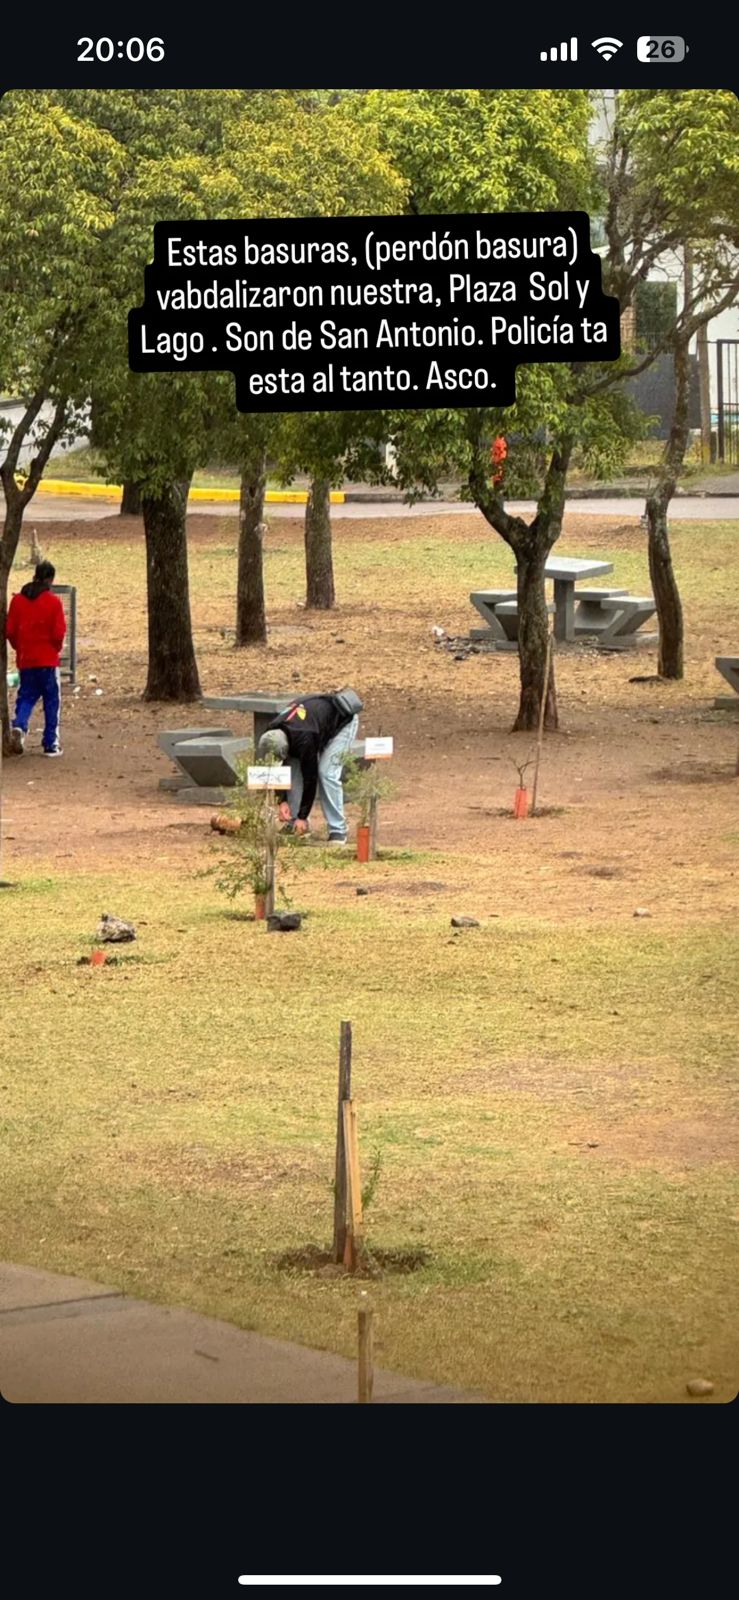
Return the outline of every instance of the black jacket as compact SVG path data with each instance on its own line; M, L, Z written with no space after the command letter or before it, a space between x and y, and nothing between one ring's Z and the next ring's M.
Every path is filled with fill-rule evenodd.
M353 719L338 707L333 695L314 695L295 702L269 724L269 730L278 729L288 735L289 757L299 763L303 781L303 791L298 817L306 821L314 803L317 789L319 756L338 732Z

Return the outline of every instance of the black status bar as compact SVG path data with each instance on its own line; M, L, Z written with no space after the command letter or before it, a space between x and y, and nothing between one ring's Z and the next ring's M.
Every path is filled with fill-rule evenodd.
M375 7L361 15L323 4L315 14L291 13L258 17L253 9L239 17L211 13L198 26L168 25L151 9L146 22L114 21L102 9L95 25L52 20L36 30L29 50L26 25L5 16L0 45L1 88L121 87L178 88L338 88L507 87L528 89L566 86L589 89L622 87L735 88L739 73L726 31L728 21L707 30L697 18L657 20L645 6L646 19L624 25L615 14L606 23L593 12L585 27L556 13L502 22L496 8L452 14L441 31L434 15ZM646 27L660 26L661 32L648 36Z

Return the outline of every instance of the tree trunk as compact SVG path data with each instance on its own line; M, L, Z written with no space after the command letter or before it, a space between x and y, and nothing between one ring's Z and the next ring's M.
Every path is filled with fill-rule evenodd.
M676 391L675 414L658 471L656 485L646 502L650 575L659 624L658 674L663 678L682 679L684 671L683 646L683 617L681 601L672 563L668 527L668 510L684 460L689 437L688 416L690 371L689 366L689 339L684 336L676 341L674 353Z
M551 545L548 539L527 541L519 550L517 564L518 630L520 685L519 708L513 731L538 730L545 675L549 621L546 603L545 564ZM559 725L554 671L552 662L547 686L544 727L555 731Z
M263 562L263 543L265 531L263 516L266 485L266 452L258 449L250 459L242 463L240 487L239 535L235 646L240 647L267 642L265 606Z
M120 515L140 516L142 512L142 490L140 484L132 480L127 480L123 482Z
M7 755L11 754L9 743L10 717L7 682L8 658L8 648L5 634L8 600L8 592L11 568L20 537L22 521L22 507L13 511L7 510L2 538L0 542L0 719L3 752Z
M190 608L186 532L186 512L189 480L169 483L157 496L144 494L142 504L146 545L149 660L144 699L185 703L200 699L201 691L193 644Z
M332 609L335 604L335 592L332 555L332 540L330 516L330 480L315 477L311 481L305 516L306 602L309 609Z
M468 485L471 497L488 522L510 547L516 556L517 581L520 696L517 716L512 731L538 731L542 697L546 694L544 727L554 732L558 727L558 711L553 657L545 686L548 623L545 582L545 564L550 551L560 534L564 512L567 474L573 446L570 439L564 438L552 451L535 518L528 525L521 517L506 513L500 490L491 479L490 440L473 413L469 415L468 436L473 450Z

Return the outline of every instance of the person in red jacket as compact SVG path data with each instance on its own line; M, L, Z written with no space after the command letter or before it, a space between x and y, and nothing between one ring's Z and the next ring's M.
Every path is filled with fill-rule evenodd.
M34 579L12 598L6 621L6 637L16 654L20 682L11 730L11 746L16 753L22 754L32 711L40 698L43 702L45 720L43 743L44 754L51 757L62 755L59 735L61 698L59 664L66 631L66 619L61 601L51 590L56 570L50 562L43 561L36 565Z

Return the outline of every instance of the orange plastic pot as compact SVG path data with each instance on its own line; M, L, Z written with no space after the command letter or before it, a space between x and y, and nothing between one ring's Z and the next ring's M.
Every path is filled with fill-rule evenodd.
M529 804L529 794L527 789L519 787L515 792L514 803L514 818L523 819L528 816Z
M91 966L96 967L105 964L107 957L107 952L100 949L93 949L90 959Z
M361 825L357 827L357 861L365 863L370 861L370 855L371 831L369 826Z
M266 916L266 896L263 894L255 894L255 920L265 920Z

